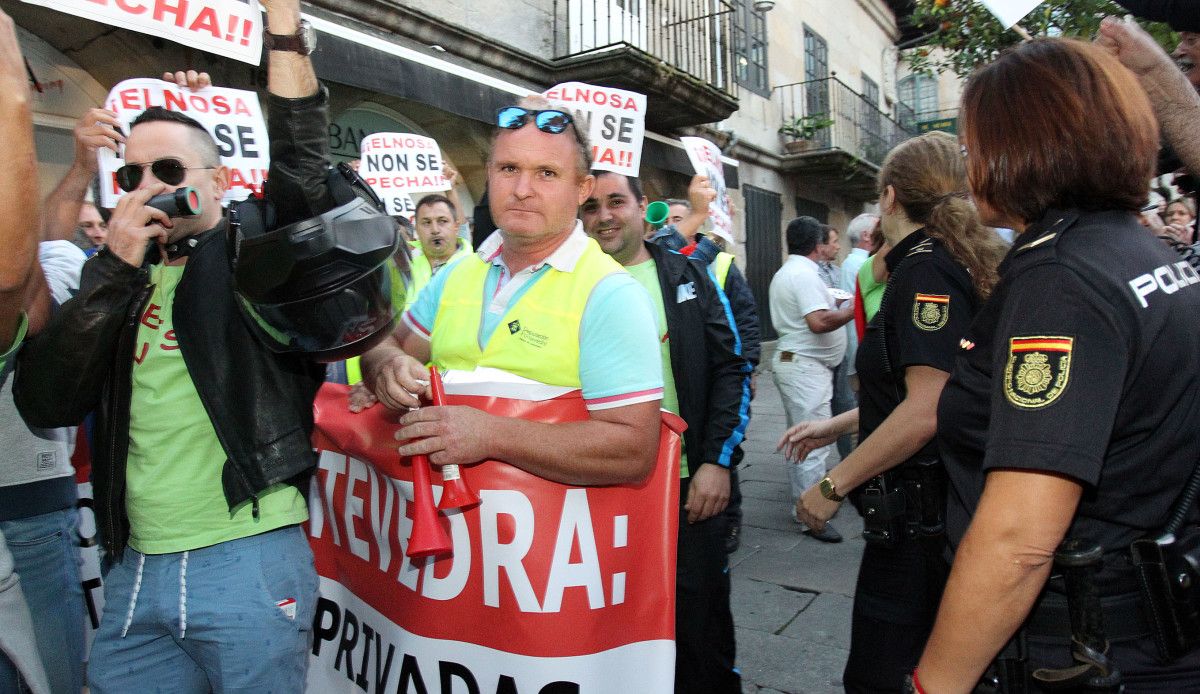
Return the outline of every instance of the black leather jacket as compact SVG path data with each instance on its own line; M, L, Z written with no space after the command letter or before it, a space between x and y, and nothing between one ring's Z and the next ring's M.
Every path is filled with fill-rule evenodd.
M317 460L309 442L313 426L312 402L324 376L324 367L294 355L275 355L255 337L233 290L225 221L198 236L173 299L174 329L185 363L226 455L222 473L223 490L230 509L251 500L257 512L257 494L272 484L287 482L304 489ZM124 505L133 359L139 320L151 292L148 267L135 268L103 249L84 265L79 293L62 307L44 332L24 345L18 359L13 392L20 414L32 426L54 427L78 424L89 412L96 411L92 467L97 519L107 549L119 558L130 534ZM328 164L327 96L323 88L316 96L298 99L268 96L268 117L272 161L265 195L276 204L280 225L316 215L334 206L325 184Z

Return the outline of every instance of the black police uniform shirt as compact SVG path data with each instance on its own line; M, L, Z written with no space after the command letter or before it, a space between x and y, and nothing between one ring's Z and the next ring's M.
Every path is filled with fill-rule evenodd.
M860 381L859 406L859 441L864 440L890 415L904 397L904 370L911 366L928 366L948 373L952 371L960 339L964 336L977 309L978 302L968 273L940 242L917 230L900 241L885 257L890 275L880 309L869 324L856 356L856 368ZM926 460L936 455L936 443L932 440L909 460Z
M1107 591L1129 589L1126 560L1119 554L1134 540L1160 530L1200 455L1200 291L1200 275L1126 212L1051 211L1019 236L1000 268L1001 280L960 345L954 370L938 406L938 444L951 481L947 522L952 543L958 544L980 499L988 470L1009 468L1057 473L1083 484L1083 497L1067 536L1097 542L1108 554L1101 577Z

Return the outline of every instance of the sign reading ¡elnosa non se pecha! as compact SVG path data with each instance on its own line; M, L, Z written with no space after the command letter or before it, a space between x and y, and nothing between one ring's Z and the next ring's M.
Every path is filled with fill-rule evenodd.
M553 87L542 94L546 99L569 110L577 125L587 134L592 147L594 169L611 171L638 178L645 128L646 96L636 92L575 82L566 82Z
M365 136L360 144L360 174L386 204L388 214L409 217L414 213L412 197L418 194L451 190L453 184L443 176L443 161L438 143L433 138L408 133L382 132Z
M249 91L217 87L210 87L194 91L157 79L139 78L124 81L116 85L106 98L105 107L116 113L124 132L129 133L129 123L146 109L155 106L182 113L198 121L213 137L221 157L221 163L229 168L230 186L224 198L226 202L243 199L252 193L260 193L269 169L269 146L267 129L257 94ZM111 209L124 193L116 184L115 171L126 162L105 147L98 150L101 186L101 206Z
M716 190L717 196L709 205L709 210L713 233L721 237L729 244L734 243L732 217L726 192L723 164L720 149L713 143L703 138L693 137L681 137L680 139L697 174L707 176L712 187Z
M255 65L260 63L262 51L262 19L257 0L135 0L22 0L29 4L42 6L102 23L159 37L208 52Z

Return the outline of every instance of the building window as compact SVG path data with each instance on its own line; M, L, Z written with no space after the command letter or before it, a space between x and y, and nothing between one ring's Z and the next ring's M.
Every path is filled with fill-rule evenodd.
M863 90L862 95L864 99L868 104L877 108L879 107L879 87L877 83L864 74L862 77L863 85Z
M904 126L910 126L917 122L934 117L938 110L938 91L936 78L927 74L908 75L898 82L898 98L903 107L900 111L904 117L900 120Z
M803 29L805 62L804 68L806 85L805 94L806 115L830 115L828 51L827 43L823 38L805 25ZM822 146L828 146L828 130L822 130L817 139Z
M750 0L730 0L734 9L732 30L733 36L735 79L738 84L755 93L765 97L770 97L770 88L767 67L767 37L765 16L760 12L754 11Z

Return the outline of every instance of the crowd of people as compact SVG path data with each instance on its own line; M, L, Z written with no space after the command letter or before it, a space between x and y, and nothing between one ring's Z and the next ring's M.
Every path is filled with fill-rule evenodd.
M303 691L319 590L305 530L316 391L329 380L351 385L347 408L395 410L397 451L440 467L498 460L564 486L643 482L655 466L663 408L683 418L675 587L675 691L740 693L727 557L738 545L742 503L737 476L762 349L758 305L722 231L705 226L715 189L697 174L659 229L647 222L648 199L638 178L594 168L587 135L566 108L534 95L498 110L488 158L486 204L470 223L461 197L434 193L417 200L413 219L390 219L350 166L333 167L327 141L328 98L313 69L298 0L265 0L271 171L262 198L221 206L230 180L211 135L187 115L150 107L123 130L114 113L94 108L76 126L74 162L55 190L39 203L26 73L12 22L0 12L0 129L14 171L0 186L0 245L0 436L11 454L0 467L0 692ZM1196 569L1200 371L1179 360L1200 346L1195 200L1175 186L1157 193L1161 133L1182 170L1200 171L1200 69L1186 63L1197 37L1184 30L1177 65L1134 23L1108 18L1096 42L1036 38L1007 51L972 76L963 95L960 136L928 132L890 151L878 175L878 206L839 230L805 215L786 223L787 257L769 285L770 318L779 336L768 365L789 421L778 447L788 460L793 519L816 542L841 542L831 520L847 498L864 519L865 548L856 585L844 684L848 692L1200 691L1200 611ZM429 369L502 372L513 382L582 393L586 419L546 424L461 406L431 406ZM86 665L73 444L89 441L98 535L103 543L105 605ZM312 255L282 270L278 259L313 251L291 241L299 223L331 242L354 232L359 254ZM115 179L125 193L112 210L91 203L102 148L124 157ZM197 216L173 216L147 202L187 185L204 204ZM163 75L184 90L208 87L208 75L191 71ZM349 316L362 319L353 335L331 327Z

